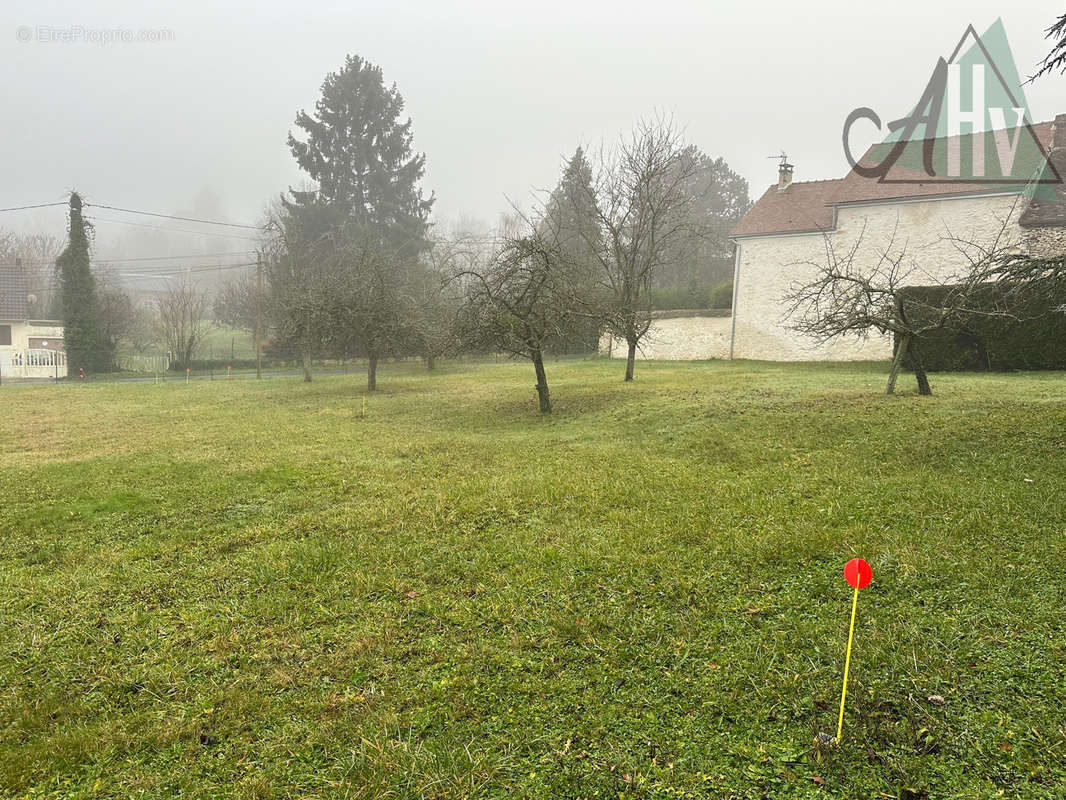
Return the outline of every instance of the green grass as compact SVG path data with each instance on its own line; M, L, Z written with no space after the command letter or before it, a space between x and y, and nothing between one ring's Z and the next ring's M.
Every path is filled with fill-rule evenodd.
M196 357L202 359L255 359L254 335L250 332L217 325L213 323L206 328L206 334L198 350Z
M362 375L297 379L3 387L0 429L0 797L374 797L1061 798L1066 777L1066 375L935 375L933 398L882 395L882 365L638 364L638 382L624 386L619 362L549 363L556 413L538 416L528 365L454 365L429 375L410 365L385 365L361 419ZM826 751L811 746L817 731L834 731L851 594L840 570L856 554L872 562L875 582L861 594L844 742Z

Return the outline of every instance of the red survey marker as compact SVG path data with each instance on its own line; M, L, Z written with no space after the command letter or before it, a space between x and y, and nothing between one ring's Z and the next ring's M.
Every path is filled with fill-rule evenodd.
M869 585L872 579L872 569L868 562L860 558L854 558L846 563L844 570L844 575L846 580L853 588L860 589L864 588Z
M844 576L849 585L854 588L845 663L837 732L835 739L836 743L841 740L848 678L849 673L859 591L869 585L872 579L872 569L868 562L860 558L854 558L847 562L844 568Z

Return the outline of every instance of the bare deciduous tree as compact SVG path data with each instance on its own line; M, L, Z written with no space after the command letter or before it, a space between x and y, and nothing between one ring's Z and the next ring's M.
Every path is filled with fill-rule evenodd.
M216 294L212 309L216 322L243 331L254 332L257 324L258 296L255 276L250 274L244 274L223 284Z
M273 328L281 342L293 348L299 356L306 381L312 381L311 361L322 348L334 327L333 313L335 299L328 267L330 252L326 246L326 235L337 223L339 212L326 203L275 208L269 227L270 237L267 244L266 266L269 288L269 315Z
M378 365L381 359L397 349L404 337L414 302L412 295L412 273L418 268L418 252L421 242L413 239L395 244L389 242L374 227L357 222L348 222L327 237L330 279L333 290L335 328L333 338L368 359L367 390L375 392Z
M953 248L959 268L935 276L921 266L921 258L911 254L906 243L898 240L898 225L883 247L867 242L865 226L848 249L839 253L831 236L824 235L824 260L803 262L797 266L814 271L811 279L794 283L785 299L789 304L788 316L794 329L820 343L848 335L864 339L874 332L894 335L897 344L885 392L893 393L900 369L909 360L921 395L932 394L921 356L921 340L934 332L963 327L967 321L986 316L1018 320L1017 311L1023 290L1009 291L992 298L987 290L992 285L1022 279L1022 266L1015 266L1012 279L1006 265L1014 263L1017 242L1011 239L1009 221L1002 221L999 231L989 242L961 239L946 232L944 239ZM914 290L937 287L935 304L926 300L928 292Z
M695 174L700 167L697 160L686 157L682 135L673 122L663 118L640 122L633 133L613 152L600 151L591 182L571 182L571 191L583 195L571 197L571 207L591 210L596 225L576 227L576 232L583 237L599 268L599 290L590 297L608 333L627 342L626 382L633 379L636 352L651 325L651 290L657 272L672 259L685 259L700 240L699 219L689 211L698 199L691 188L700 185Z
M174 283L164 294L157 298L158 321L163 339L166 343L173 359L186 366L190 364L202 342L205 330L205 316L207 308L207 295L199 291L192 281L184 278Z
M551 401L544 363L545 346L565 328L573 307L568 278L557 250L533 229L525 235L515 232L502 237L493 255L481 264L470 264L455 276L465 284L467 299L462 310L460 325L467 345L494 347L517 357L529 359L534 367L539 408L542 413L551 412Z
M415 277L412 288L413 303L407 323L411 330L413 346L420 352L429 371L435 368L437 359L453 353L459 346L457 319L462 300L456 285L449 277L459 271L458 264L465 263L469 249L462 240L447 240L440 238L435 240L427 253L425 266Z
M127 338L133 329L136 321L136 311L131 297L122 289L114 275L105 271L97 274L97 289L99 313L98 333L102 350L101 361L111 369L115 369L118 350L121 342Z

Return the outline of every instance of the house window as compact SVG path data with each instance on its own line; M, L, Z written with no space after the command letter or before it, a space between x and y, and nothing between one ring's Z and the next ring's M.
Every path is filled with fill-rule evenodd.
M29 349L41 349L57 351L62 351L64 348L64 340L59 338L29 337L28 343Z
M0 325L0 346L8 345L8 346L12 344L12 329L11 325Z

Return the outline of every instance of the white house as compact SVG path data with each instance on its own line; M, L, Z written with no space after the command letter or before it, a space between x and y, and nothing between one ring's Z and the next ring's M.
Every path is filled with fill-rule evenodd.
M12 378L48 378L65 377L67 372L62 323L57 322L33 320L28 317L31 301L26 274L18 267L0 266L0 380Z
M778 183L769 188L730 234L736 245L733 310L728 357L773 360L846 360L890 358L892 347L891 337L875 335L864 341L843 338L820 345L789 328L785 298L791 286L814 274L812 263L825 263L827 241L838 254L848 252L862 236L855 258L875 259L892 241L897 249L904 243L929 282L945 279L958 270L960 257L954 242L962 239L990 244L994 238L1003 234L1017 247L1037 254L1066 253L1066 194L1061 183L1054 187L1055 198L1029 201L1026 196L1001 185L921 183L923 173L903 170L912 181L884 182L851 172L843 179L793 183L791 165L781 164ZM1034 134L1061 176L1066 177L1066 115L1059 115L1055 121L1032 126Z

